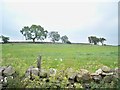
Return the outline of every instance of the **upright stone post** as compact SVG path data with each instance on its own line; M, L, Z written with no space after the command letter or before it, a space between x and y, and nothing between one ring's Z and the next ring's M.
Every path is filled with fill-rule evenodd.
M33 80L32 74L32 70L30 70L30 80Z
M37 67L39 71L38 76L40 76L41 66L41 56L39 55L37 59Z

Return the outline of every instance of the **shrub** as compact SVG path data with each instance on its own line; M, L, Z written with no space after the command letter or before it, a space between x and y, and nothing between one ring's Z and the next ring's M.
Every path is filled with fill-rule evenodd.
M18 77L13 78L13 79L10 77L7 78L7 88L23 88L23 85L20 79L20 77L16 76Z
M68 44L71 44L71 42L69 41L65 42Z

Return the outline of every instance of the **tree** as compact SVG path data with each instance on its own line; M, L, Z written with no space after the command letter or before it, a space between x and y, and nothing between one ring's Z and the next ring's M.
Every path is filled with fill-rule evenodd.
M51 40L54 44L56 42L54 41L59 41L60 39L60 34L58 32L52 31L49 33L49 38L51 38Z
M2 35L1 34L0 38L2 38L2 40L4 43L8 43L9 37L6 37Z
M92 44L97 45L99 41L99 40L100 39L95 36L90 36L89 38L88 36L89 43L94 43Z
M39 40L40 38L41 41L45 39L46 39L48 31L47 30L43 30L45 29L39 25L33 25L30 27L26 26L23 28L21 28L23 29L19 31L23 34L24 37L25 35L26 40L33 40L34 44L35 43L35 39Z
M102 47L104 45L104 41L106 41L106 39L104 38L99 38L100 43L101 41Z
M90 43L94 43L92 44L97 45L100 41L102 45L104 45L104 41L106 41L106 39L104 38L98 38L95 36L92 36L88 37L89 44Z
M65 35L61 37L62 43L67 43L68 41L68 37Z
M91 37L88 37L88 39L89 43L93 43Z

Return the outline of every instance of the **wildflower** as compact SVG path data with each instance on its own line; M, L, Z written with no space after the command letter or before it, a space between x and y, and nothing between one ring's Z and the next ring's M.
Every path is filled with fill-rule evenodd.
M63 60L61 57L60 59L61 63Z

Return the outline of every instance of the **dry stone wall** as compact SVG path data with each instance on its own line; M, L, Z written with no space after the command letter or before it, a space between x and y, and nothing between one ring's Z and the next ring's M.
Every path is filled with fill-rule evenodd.
M10 78L14 79L12 78L14 78L15 71L13 67L11 66L0 66L0 90L4 87L6 87L7 83L7 79Z
M55 84L57 88L59 88L59 84L58 86L57 82L61 82L65 79L63 78L66 78L68 82L67 83L65 87L68 88L72 88L76 87L76 83L78 86L78 84L82 85L79 87L84 88L88 88L92 87L88 84L92 82L99 83L102 81L104 81L104 83L110 83L116 79L120 78L119 77L119 74L120 70L118 68L112 69L106 66L104 66L100 68L93 73L90 73L88 70L84 69L80 69L79 71L75 71L71 68L67 68L66 70L57 71L56 69L50 68L49 70L41 69L39 73L39 69L34 67L32 67L28 68L25 74L25 77L30 79L33 80L36 78L33 78L35 74L36 75L39 76L40 79L48 78L46 79L49 83L50 82L50 78L53 77L57 78L56 79L56 81L54 81L54 85Z
M24 85L24 81L26 78L30 80L30 81L34 81L36 80L35 76L40 77L38 78L40 83L43 81L46 83L52 83L52 85L53 85L57 88L63 87L61 86L62 85L65 87L63 88L76 88L74 87L79 88L77 87L82 88L90 89L91 88L90 84L91 82L100 83L102 81L104 81L104 83L110 83L116 79L119 79L120 68L119 70L118 68L112 69L106 66L104 66L100 68L93 73L90 73L88 70L84 69L80 69L79 71L75 71L71 68L67 68L66 70L57 71L57 69L51 68L48 70L40 68L42 69L40 69L33 66L30 66L26 71L24 77L21 81L22 83L22 80ZM5 87L7 87L7 78L11 78L14 79L14 76L16 72L15 71L13 67L11 66L3 66L1 67L0 68L0 90ZM61 84L61 82L64 82L65 80L66 82L62 84ZM49 86L48 84L48 88L51 88L50 84ZM55 81L52 80L55 78ZM64 86L63 84L65 84ZM34 87L36 87L35 85ZM27 88L26 86L25 88Z

